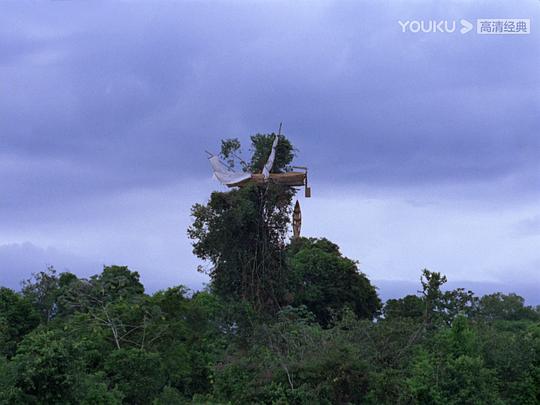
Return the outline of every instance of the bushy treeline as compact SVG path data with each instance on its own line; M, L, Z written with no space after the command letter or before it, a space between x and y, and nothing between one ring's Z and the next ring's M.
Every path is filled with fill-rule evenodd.
M69 273L41 272L23 284L21 292L0 288L0 404L100 404L262 403L303 404L325 403L410 404L538 404L540 400L540 311L525 305L521 296L496 293L479 298L466 290L443 291L444 276L424 270L418 294L387 301L381 309L365 300L363 308L355 308L354 300L337 300L337 296L350 294L346 282L324 293L324 276L304 290L297 302L282 308L276 314L264 314L242 301L227 301L211 291L191 293L184 287L175 287L149 295L145 293L138 275L124 267L112 266L87 281ZM305 264L322 254L313 245L332 246L326 241L309 240L309 250L294 260ZM318 269L329 268L332 261L329 257Z

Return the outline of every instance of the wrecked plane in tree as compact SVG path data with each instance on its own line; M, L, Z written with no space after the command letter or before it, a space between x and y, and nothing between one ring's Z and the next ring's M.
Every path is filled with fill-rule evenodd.
M236 172L220 161L219 157L208 152L210 155L209 160L213 171L214 177L224 185L228 187L242 187L251 184L263 184L271 182L291 187L304 187L306 199L311 197L311 189L308 185L307 167L297 166L292 166L293 169L299 169L303 171L294 171L279 173L271 173L274 162L276 151L280 133L274 137L271 151L267 161L263 168L261 173L241 172ZM301 214L300 205L297 199L294 209L293 216L293 237L296 238L300 237L301 223Z

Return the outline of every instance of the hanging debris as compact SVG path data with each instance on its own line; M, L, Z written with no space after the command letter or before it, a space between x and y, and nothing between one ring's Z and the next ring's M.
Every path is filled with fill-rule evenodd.
M299 201L297 200L294 208L293 215L293 237L296 239L300 237L302 220L301 215L301 211Z

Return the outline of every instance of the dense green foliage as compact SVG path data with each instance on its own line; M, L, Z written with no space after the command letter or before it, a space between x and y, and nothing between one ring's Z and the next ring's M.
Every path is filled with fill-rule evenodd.
M291 295L291 305L296 306L305 305L322 325L328 325L338 313L348 306L358 317L371 319L378 313L381 304L376 292L364 274L360 273L355 262L341 255L338 246L325 239L310 239L302 238L293 241L288 249L288 259L289 291Z
M106 267L101 274L84 281L68 273L58 275L51 270L38 274L18 293L3 287L0 291L0 404L122 404L241 403L329 403L535 404L540 402L540 310L526 306L520 296L497 293L479 298L462 290L444 291L429 279L444 280L440 274L424 271L421 294L388 301L379 316L377 296L364 295L366 276L350 281L355 264L342 256L336 246L325 240L305 239L288 248L289 261L297 278L304 274L307 282L296 290L291 303L273 315L261 313L245 302L230 302L211 291L191 293L183 287L175 287L149 295L145 294L137 274L124 267ZM47 291L42 300L36 299L35 291ZM332 276L324 277L320 272L326 266ZM310 274L307 267L320 267ZM469 298L464 306L463 295Z
M301 238L286 242L293 190L272 183L212 194L208 203L193 206L194 221L188 232L196 254L211 263L209 289L193 293L181 285L147 295L137 273L121 266L109 266L88 280L50 268L25 281L20 292L0 287L0 404L180 404L187 403L252 404L540 404L540 308L528 307L520 296L497 293L480 297L465 289L445 290L446 276L423 269L417 294L387 301L383 307L376 290L354 261L342 255L337 245L326 239ZM271 146L273 135L252 136L252 159L239 162L247 170L260 170ZM292 145L282 137L273 171L288 171L294 155ZM222 143L222 157L232 166L238 159L240 143L234 139Z

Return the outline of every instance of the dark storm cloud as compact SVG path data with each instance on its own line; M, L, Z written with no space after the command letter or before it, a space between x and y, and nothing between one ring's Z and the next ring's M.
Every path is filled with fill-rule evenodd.
M202 150L217 147L219 137L274 130L279 120L285 120L287 130L302 151L301 160L310 162L321 178L345 183L401 185L437 182L465 182L499 178L537 170L539 94L538 90L539 37L500 39L451 36L415 36L401 33L396 20L426 8L420 5L387 10L367 4L321 4L311 9L293 7L285 13L279 4L262 4L257 7L231 3L131 4L99 5L96 9L84 4L44 4L32 11L24 4L10 4L2 18L1 63L6 89L0 100L6 119L1 121L2 154L28 161L31 167L42 158L55 161L51 170L37 169L15 177L8 167L0 175L9 198L3 204L19 204L23 194L27 204L57 200L68 196L171 183L185 176L206 176ZM444 17L445 13L432 6L432 11Z

